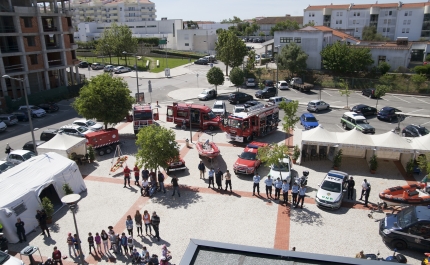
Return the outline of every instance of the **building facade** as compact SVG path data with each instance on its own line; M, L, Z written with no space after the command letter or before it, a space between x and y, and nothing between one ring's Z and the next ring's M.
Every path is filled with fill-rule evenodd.
M65 86L71 83L80 83L78 72L75 66L78 62L75 51L77 47L73 38L74 28L72 22L69 2L62 0L41 1L37 0L26 0L16 1L0 0L0 76L7 75L14 78L24 79L23 85L29 94ZM15 99L23 96L21 82L12 79L0 78L1 89L0 98L8 97Z
M120 23L131 22L152 21L156 20L156 13L155 4L148 0L83 0L81 1L75 1L72 6L73 16L73 24L77 25L82 22L88 22L107 23L116 22Z
M259 26L260 27L256 34L258 36L262 33L266 36L270 36L270 32L272 27L274 27L277 23L287 21L296 21L301 28L303 25L303 16L293 16L287 15L283 17L267 17L257 20L256 22Z
M313 23L317 26L325 26L342 30L352 30L355 38L361 39L364 26L372 26L376 27L377 32L391 40L395 40L399 37L407 37L409 41L430 40L430 2L412 3L404 3L400 2L394 3L378 4L377 2L373 4L353 4L309 6L304 11L304 24Z

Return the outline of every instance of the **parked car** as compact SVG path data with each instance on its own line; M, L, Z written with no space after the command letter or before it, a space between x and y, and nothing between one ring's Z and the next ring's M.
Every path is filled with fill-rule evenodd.
M0 121L5 123L8 126L14 125L18 123L18 120L16 116L15 115L7 114L1 114L0 117Z
M278 81L277 87L280 91L281 90L289 89L288 82L286 81Z
M91 64L87 63L89 62L83 61L79 63L78 66L80 68L86 68Z
M15 165L17 165L25 161L31 159L29 158L33 157L37 155L31 151L25 150L15 150L11 152L10 153L5 160Z
M330 109L330 105L321 100L313 100L309 102L307 106L307 110L310 111L319 112L321 110L326 110Z
M105 65L101 64L97 62L96 63L92 63L91 65L91 69L94 70L99 70L104 69Z
M18 120L19 121L24 121L24 122L29 120L29 119L28 115L26 111L15 111L10 114L14 115Z
M3 122L0 122L0 132L2 132L6 130L7 129L7 125Z
M342 201L347 190L347 184L349 177L348 173L343 172L334 170L330 170L325 177L319 186L315 199L317 206L326 208L331 209L338 209L341 207Z
M233 112L234 113L238 113L247 111L246 110L246 109L244 105L236 105L235 107L234 105Z
M277 179L278 177L282 180L286 180L288 182L286 183L291 183L292 179L291 178L291 173L292 165L291 160L289 156L286 156L276 164L272 164L270 167L270 170L268 175L270 175L272 179Z
M429 130L423 126L411 124L411 125L406 126L402 131L402 136L407 137L418 137L423 136L429 134Z
M375 128L368 123L367 119L363 116L354 112L345 112L342 117L340 123L341 121L341 124L344 129L356 129L362 132L363 133L370 133L374 134L375 132Z
M214 89L206 89L202 91L197 97L199 100L203 100L216 99L217 95L216 90Z
M362 95L367 96L371 98L376 98L375 93L376 89L374 88L367 88L362 90Z
M242 102L245 102L249 100L251 100L254 98L250 95L242 92L234 92L230 94L229 97L228 101L233 104L238 104Z
M206 60L210 63L214 63L218 60L216 60L216 56L214 55L209 55L202 58Z
M303 113L300 117L300 124L307 130L317 127L319 125L318 121L313 114L309 113Z
M257 64L260 60L260 55L255 55L255 62L257 62Z
M274 85L274 81L270 80L265 80L262 82L265 86L266 87L273 87Z
M265 105L261 102L256 100L250 100L248 102L247 100L244 104L244 107L247 108L248 108L256 106L260 106L260 104L262 108Z
M353 112L360 114L364 116L376 115L377 113L377 109L373 107L368 106L363 104L361 104L354 106L352 109Z
M427 206L410 206L403 209L396 214L388 214L386 217L379 221L379 233L385 243L399 250L402 250L408 248L427 252L430 248L430 208Z
M116 66L110 65L106 65L104 68L104 72L113 72L115 67Z
M115 74L119 74L129 72L132 70L128 67L123 66L119 66L115 68L114 67L114 72Z
M73 124L80 126L85 127L93 131L98 131L102 129L103 129L103 125L97 123L92 120L91 120L84 119L74 120Z
M262 98L260 99L268 98L276 96L277 92L277 89L274 87L267 87L261 90L256 91L255 96L257 98Z
M246 82L246 87L256 87L256 82L254 78L248 78Z
M392 107L386 106L379 110L379 111L377 114L377 118L381 120L387 120L390 122L392 122L394 120L398 121L399 116L401 116L400 118L401 120L403 115L399 115L395 113L397 112L401 112L401 110Z
M11 168L15 166L13 163L6 161L0 161L0 174L3 173Z
M44 117L46 115L46 111L38 107L33 105L29 105L31 115L33 116L31 117L39 117L37 118ZM27 111L27 106L20 106L18 110Z
M8 254L7 251L0 251L0 264L3 265L24 265L24 262L21 260L15 257Z
M59 110L59 106L55 103L44 103L42 104L36 105L40 108L44 110L48 113L57 112Z
M68 125L62 126L58 132L59 133L64 133L70 135L81 137L85 137L85 134L92 132L92 131L87 128L83 126L74 125L72 124L73 125Z
M215 101L212 108L212 112L216 115L220 116L224 116L226 113L226 106L224 101Z
M28 141L27 144L26 142L22 148L24 150L32 151L32 152L36 153L37 150L36 150L38 146L39 146L45 143L45 141L37 140L35 140L36 145L36 149L34 146L33 141Z
M208 65L208 61L201 58L199 59L195 61L194 60L194 64L203 65Z
M59 130L57 129L47 129L42 132L40 136L40 140L43 141L47 142L48 141L54 137L55 137Z
M268 102L277 106L282 102L284 102L288 103L292 101L293 100L288 99L284 97L276 96L278 97L273 97L269 98L269 101Z
M260 167L261 163L261 161L257 158L258 148L263 147L269 145L266 143L256 142L254 141L247 145L243 151L239 156L238 154L238 158L234 164L233 167L235 174L252 174Z
M185 162L181 157L177 157L177 158L171 161L168 165L167 170L166 168L166 173L168 174L173 171L185 170L187 169L185 163Z

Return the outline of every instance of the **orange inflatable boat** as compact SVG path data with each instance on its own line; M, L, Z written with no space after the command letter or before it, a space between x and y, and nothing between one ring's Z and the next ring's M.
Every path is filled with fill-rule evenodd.
M379 194L379 198L391 206L404 204L419 205L426 205L430 204L430 200L429 187L428 188L425 182L423 183L413 184L409 185L393 187L385 190Z

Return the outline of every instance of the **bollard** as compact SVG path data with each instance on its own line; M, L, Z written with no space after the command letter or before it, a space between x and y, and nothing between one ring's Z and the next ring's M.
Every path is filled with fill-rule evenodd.
M187 148L190 148L189 142L188 138L184 141L186 141L186 144Z

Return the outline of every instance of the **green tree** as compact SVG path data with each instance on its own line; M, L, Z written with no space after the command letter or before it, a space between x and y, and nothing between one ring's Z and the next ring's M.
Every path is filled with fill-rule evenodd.
M217 87L218 85L222 85L224 82L224 74L220 68L218 67L213 67L208 71L206 76L209 83L213 85L215 85L216 91L217 93Z
M375 91L374 93L377 100L376 102L376 106L375 108L377 109L379 98L383 97L387 92L391 90L391 87L387 85L379 84L375 86Z
M306 61L308 57L308 55L302 50L301 46L300 46L295 43L291 43L288 45L284 46L281 50L279 55L278 56L278 65L279 65L281 69L288 69L293 75L297 73L306 69L307 67Z
M423 171L427 172L428 175L430 172L430 153L424 153L419 155L417 161L420 169Z
M238 91L238 87L242 85L244 81L244 74L242 70L238 67L236 67L232 69L230 73L230 80L236 87Z
M256 54L254 50L250 50L248 53L248 58L246 66L248 70L250 70L254 69L255 65L255 60Z
M255 74L256 74L258 78L258 83L260 81L261 77L261 76L263 72L262 68L256 68L255 70Z
M315 23L311 21L310 20L307 24L303 25L303 28L310 26L312 27L315 26Z
M426 58L425 56L425 61L430 61L430 54L427 54Z
M341 88L344 88L340 90L339 91L341 95L342 96L346 96L347 103L347 107L349 110L349 102L348 97L349 99L350 95L352 92L353 91L349 90L349 83L342 79L341 79L339 84Z
M228 75L228 68L229 66L233 68L240 66L243 62L244 57L247 53L246 44L236 36L233 32L224 30L218 35L218 40L215 48L217 56L226 66L226 75Z
M132 107L134 100L130 95L131 92L128 88L127 82L123 81L123 79L118 77L113 78L107 73L92 77L82 88L78 96L73 104L74 109L78 112L78 114L88 119L96 119L103 122L105 126L105 130L109 124L114 124L123 120L128 114Z
M293 130L295 125L300 119L297 115L297 114L299 103L298 101L284 102L284 101L279 104L279 108L283 110L284 111L283 124L283 128L286 133L289 134L291 130Z
M276 23L274 27L272 27L270 31L270 35L273 36L275 31L295 30L298 30L300 27L297 21L286 20L284 21L283 21Z
M425 83L427 79L425 75L423 74L415 74L411 76L411 80L415 86L416 90L419 90L424 83Z
M379 72L383 75L384 75L390 70L391 66L386 62L383 62L379 64L377 68L378 68Z
M257 157L267 166L276 165L279 167L281 167L280 163L280 161L281 163L283 158L288 156L288 146L284 144L276 144L274 143L267 146L258 149ZM279 177L281 177L281 171L279 171ZM271 176L272 178L276 178L278 176Z
M158 126L153 124L154 125L147 126L141 129L137 135L136 145L138 149L136 155L136 159L138 166L151 169L157 169L162 168L166 169L171 161L179 157L179 151L177 143L175 140L175 132L171 129L166 128L162 126Z
M383 36L379 33L377 33L377 31L376 27L372 26L364 26L363 30L362 31L362 40L367 41L385 41L389 39Z
M395 83L396 76L394 75L389 74L385 74L379 78L379 83L383 85L386 85L390 87L393 87L394 81Z
M324 47L320 54L321 54L324 68L340 74L350 73L356 71L361 71L366 70L369 66L373 64L373 60L371 56L370 49L366 48L361 48L350 46L345 43L335 42L334 44Z

